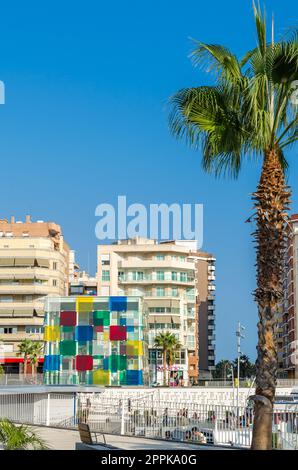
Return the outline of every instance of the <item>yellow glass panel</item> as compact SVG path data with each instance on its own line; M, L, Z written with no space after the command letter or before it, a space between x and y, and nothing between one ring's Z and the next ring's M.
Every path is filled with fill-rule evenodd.
M103 336L104 341L109 341L109 332L105 332L104 331Z
M129 340L131 341L127 341L127 344L126 349L127 355L130 355L139 356L143 354L142 342L137 340Z
M110 383L110 371L100 370L97 370L93 371L93 384L104 385L109 385Z
M93 298L91 297L78 297L76 300L76 309L78 313L82 313L89 312L93 311Z
M45 326L44 333L44 340L48 342L60 341L60 327L58 326Z

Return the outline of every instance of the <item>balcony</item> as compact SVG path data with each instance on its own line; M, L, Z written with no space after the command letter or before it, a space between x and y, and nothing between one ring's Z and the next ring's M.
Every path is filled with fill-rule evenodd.
M36 333L32 334L24 332L20 332L8 334L0 334L0 341L7 342L20 342L26 339L28 339L36 341L43 341L43 334L41 333Z
M0 302L0 318L7 317L33 317L33 310L35 310L39 316L43 316L44 312L44 302L41 300L37 301L27 302Z
M0 294L11 295L44 295L57 294L57 287L50 286L46 285L43 285L39 283L27 284L21 284L15 283L17 284L9 284L5 285L0 283Z
M182 261L169 259L159 260L154 259L152 260L138 260L130 259L128 260L122 260L118 262L118 268L125 269L163 269L167 268L187 270L195 270L196 266L194 261Z
M159 277L155 275L149 274L151 275L145 275L135 279L132 275L127 275L119 276L118 279L119 284L137 284L141 285L154 284L162 285L166 284L185 285L189 285L193 286L195 281L194 277L185 277L177 276L176 278L170 275L164 275L163 277Z

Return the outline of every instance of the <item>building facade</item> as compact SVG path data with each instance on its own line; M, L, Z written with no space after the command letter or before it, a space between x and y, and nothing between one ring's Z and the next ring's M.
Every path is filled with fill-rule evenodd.
M19 372L23 360L18 354L18 344L25 339L36 341L43 341L44 298L49 295L65 295L68 291L68 259L69 249L63 238L60 226L54 223L39 221L33 223L28 215L25 222L17 221L12 217L10 221L0 219L0 359L2 364L7 372Z
M142 297L148 311L149 333L149 362L151 383L163 383L163 363L161 351L154 346L155 337L161 332L169 331L175 335L180 343L181 349L176 352L174 363L169 367L167 372L171 385L188 384L197 382L199 374L199 340L198 321L199 307L197 281L197 257L196 242L180 241L158 242L154 240L138 238L120 241L112 245L99 245L97 254L98 270L97 274L98 282L98 294L103 295L136 295Z
M216 279L215 272L215 262L216 260L212 254L202 252L198 252L196 256L196 268L197 274L196 278L198 295L199 295L199 310L198 314L199 334L199 373L200 379L210 379L213 371L215 368L215 346L216 342L215 329L216 325L215 306L215 283Z
M44 335L45 347L44 380L46 384L61 384L65 385L74 384L89 384L118 386L123 385L148 385L148 367L147 362L148 354L146 338L146 316L141 299L136 297L105 297L77 296L79 297L48 298L46 302L45 329Z
M297 302L298 280L298 214L292 216L290 225L288 231L288 241L285 256L284 282L283 286L284 294L284 298L283 302L277 323L276 337L278 346L279 360L279 375L289 378L298 378L298 365L297 342L298 337L297 324ZM282 341L279 339L282 334Z

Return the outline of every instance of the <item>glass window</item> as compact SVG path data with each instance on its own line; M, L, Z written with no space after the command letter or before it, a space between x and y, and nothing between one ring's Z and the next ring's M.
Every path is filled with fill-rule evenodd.
M166 296L165 295L165 289L162 287L157 287L156 290L156 295L160 297Z
M103 270L102 273L102 281L110 281L110 271L108 270Z
M177 297L178 295L178 288L174 287L176 288L172 288L172 296Z
M163 280L165 279L165 275L164 271L157 271L157 280Z
M159 255L156 255L156 260L164 260L165 259L165 255L161 254L157 254Z

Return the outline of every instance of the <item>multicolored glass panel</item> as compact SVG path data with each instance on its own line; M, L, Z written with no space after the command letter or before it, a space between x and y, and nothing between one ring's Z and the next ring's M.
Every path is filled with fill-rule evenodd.
M46 384L64 384L131 385L143 385L148 383L146 316L142 309L141 299L134 297L102 297L81 296L77 297L48 298L46 302L45 329L45 347L44 380Z

